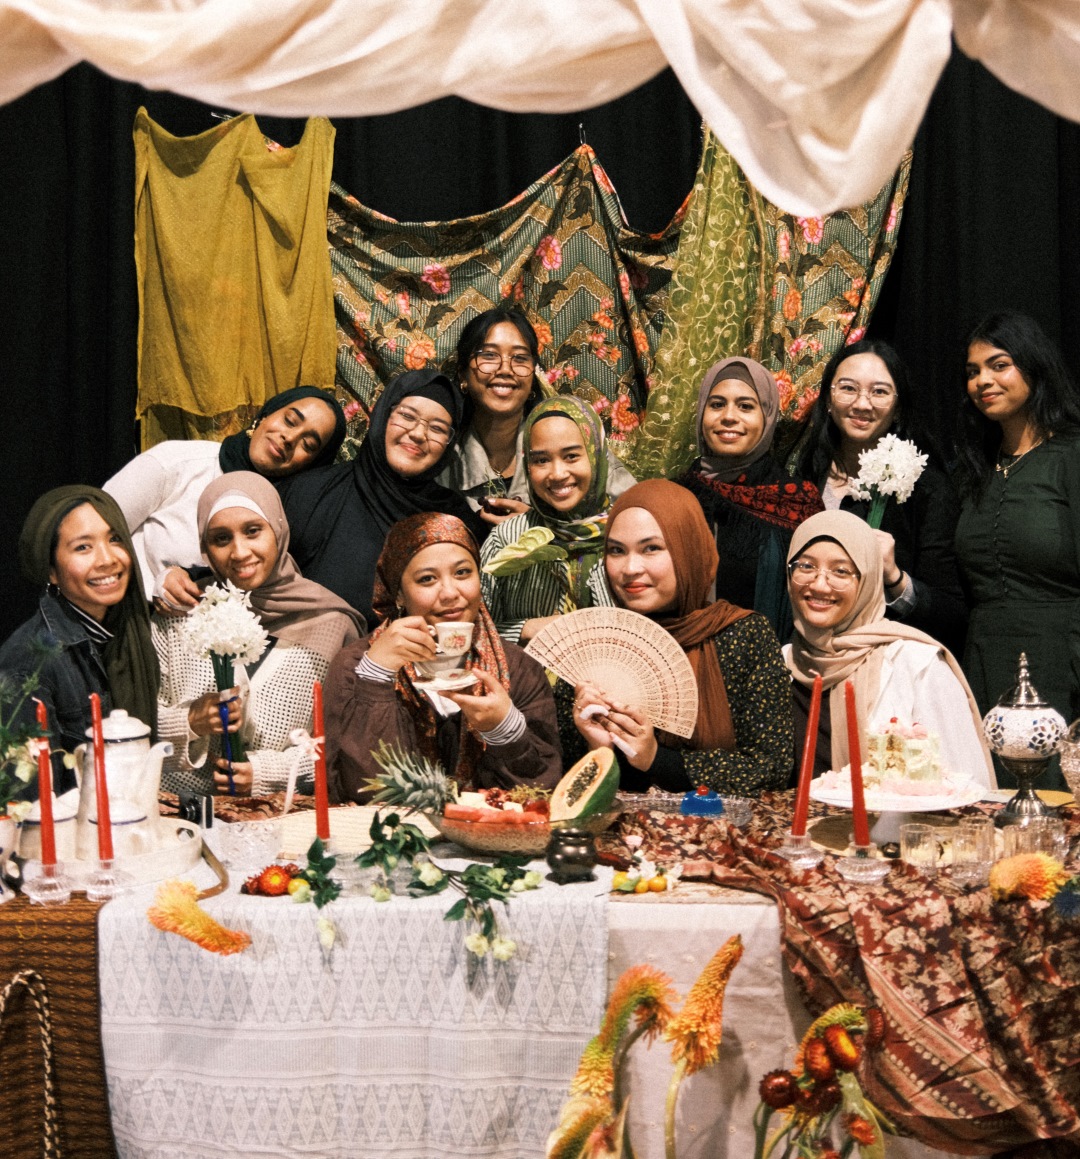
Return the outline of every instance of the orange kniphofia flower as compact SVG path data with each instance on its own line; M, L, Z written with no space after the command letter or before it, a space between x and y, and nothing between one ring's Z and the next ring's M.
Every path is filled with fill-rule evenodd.
M594 1131L602 1126L614 1113L610 1099L587 1095L577 1095L566 1102L561 1110L558 1123L547 1139L546 1159L578 1159L584 1153L587 1144Z
M682 1009L668 1025L663 1037L673 1043L672 1057L676 1064L685 1061L687 1075L692 1074L716 1062L722 1035L723 996L728 981L744 950L740 935L735 935L723 945L691 988Z
M1061 863L1043 852L1018 855L1001 860L991 870L989 884L994 899L1001 900L1014 896L1024 897L1035 900L1047 900L1053 897L1070 876Z
M252 944L248 933L226 929L198 906L197 889L193 882L170 880L161 884L156 893L154 903L148 911L149 919L158 929L184 937L205 949L224 955L240 952Z

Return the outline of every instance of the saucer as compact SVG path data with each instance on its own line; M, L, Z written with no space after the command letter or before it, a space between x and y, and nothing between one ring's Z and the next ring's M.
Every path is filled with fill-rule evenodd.
M423 690L428 690L437 692L452 691L460 691L477 684L479 680L472 671L457 671L439 676L415 681L416 685Z

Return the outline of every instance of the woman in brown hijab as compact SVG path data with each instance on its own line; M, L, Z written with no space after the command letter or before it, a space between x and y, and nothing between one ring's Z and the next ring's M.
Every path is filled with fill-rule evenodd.
M698 720L689 741L656 730L638 706L613 703L601 689L580 684L573 700L573 722L590 749L613 743L619 752L623 788L634 792L653 785L674 793L705 785L722 794L752 795L788 786L793 761L790 682L775 634L764 616L709 597L717 570L717 550L699 503L685 488L665 480L650 480L630 488L613 505L606 530L605 569L616 603L656 621L672 635L689 658L699 689ZM606 715L583 718L582 709L598 703L608 706Z

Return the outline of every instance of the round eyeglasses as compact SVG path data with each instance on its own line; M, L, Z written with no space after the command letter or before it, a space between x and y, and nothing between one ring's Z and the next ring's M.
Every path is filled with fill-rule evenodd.
M430 420L425 419L408 407L398 406L392 410L387 423L409 431L419 429L426 439L437 445L446 445L454 435L454 428L438 419Z
M521 377L531 376L535 370L535 362L531 355L519 352L508 355L504 355L499 351L492 348L482 348L472 357L477 369L483 373L495 373L500 369L504 361L508 361L512 374Z
M861 578L857 571L842 566L832 568L820 567L806 561L796 560L787 566L793 584L800 587L809 586L819 575L823 575L829 587L835 590L847 590Z
M834 398L840 403L850 405L855 403L858 398L865 397L872 407L876 409L887 409L896 398L895 388L881 385L862 386L850 380L838 380L832 384L831 389Z

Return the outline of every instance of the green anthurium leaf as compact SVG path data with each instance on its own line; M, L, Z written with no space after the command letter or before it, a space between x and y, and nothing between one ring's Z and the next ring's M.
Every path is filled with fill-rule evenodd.
M483 570L487 573L497 577L514 575L538 563L556 560L564 560L568 558L566 550L553 543L554 535L548 527L535 527L527 530L515 542L504 547L485 564Z

